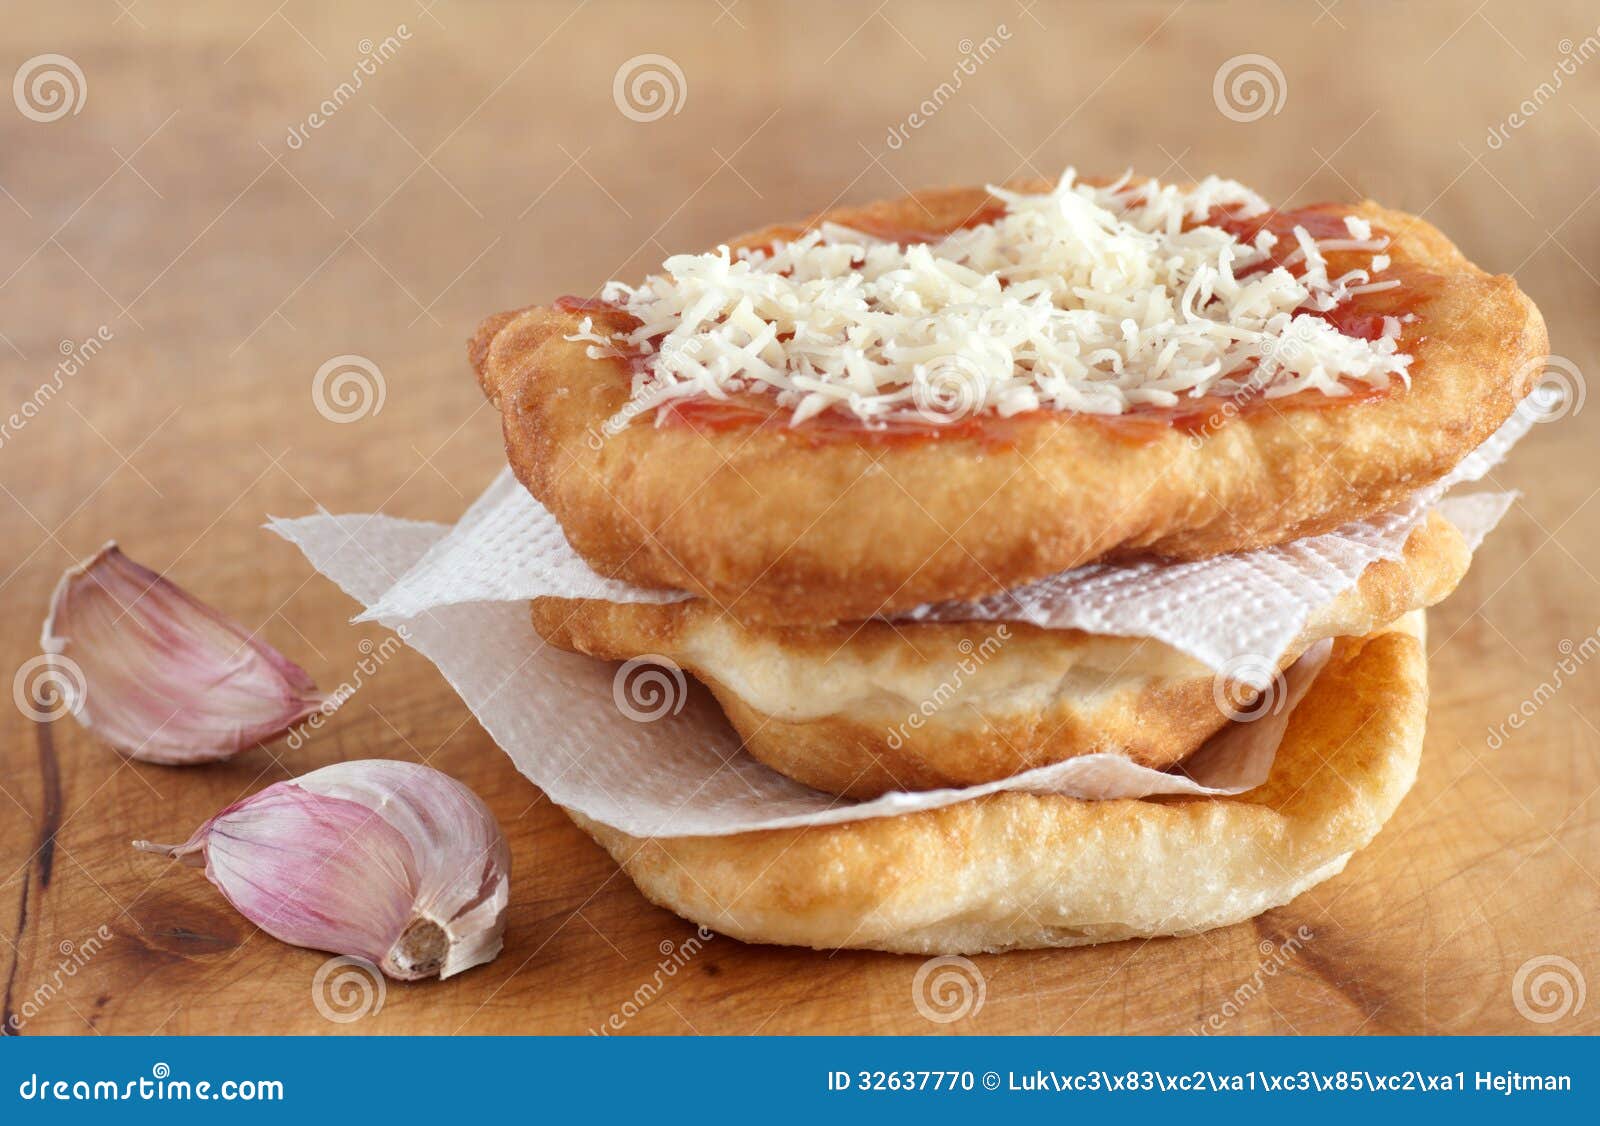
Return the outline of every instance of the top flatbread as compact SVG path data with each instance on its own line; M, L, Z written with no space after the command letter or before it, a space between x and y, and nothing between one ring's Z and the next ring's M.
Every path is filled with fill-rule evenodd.
M1368 201L1336 211L1365 219L1391 239L1392 272L1413 287L1406 299L1419 318L1403 344L1414 358L1412 385L1375 398L1334 399L1315 392L1258 402L1193 432L1167 424L1109 422L1088 415L1042 412L907 440L824 423L742 422L714 427L637 419L613 433L607 425L630 399L630 374L620 359L589 359L583 343L565 340L583 317L542 306L488 318L468 348L484 389L502 413L508 456L519 479L557 516L574 548L601 573L647 587L686 589L751 622L815 624L863 619L933 601L976 598L1096 559L1149 552L1182 559L1256 548L1323 532L1392 507L1447 472L1500 425L1527 391L1548 343L1542 318L1511 278L1480 271L1431 224ZM946 189L828 213L813 220L877 229L954 230L983 208L990 197L982 189ZM791 226L756 232L733 245L758 245L804 228ZM1366 255L1330 253L1329 274L1366 264ZM1376 309L1392 294L1373 294Z

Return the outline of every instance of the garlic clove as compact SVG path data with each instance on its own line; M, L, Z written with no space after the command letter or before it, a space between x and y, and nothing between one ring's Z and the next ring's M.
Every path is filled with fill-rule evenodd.
M419 859L414 907L420 918L442 926L451 945L441 977L492 959L499 953L508 896L510 854L502 832L492 813L469 788L433 768L396 760L367 760L329 766L302 777L297 783L310 792L353 801L379 812L410 844ZM427 934L425 927L412 932L413 943Z
M429 767L401 761L365 760L328 766L291 781L278 783L225 809L201 826L185 844L173 846L136 841L134 846L205 867L207 876L245 917L271 935L291 944L367 958L396 980L446 977L493 959L501 951L510 872L509 850L495 817L468 787Z
M126 557L112 541L92 558L67 571L57 585L41 635L41 647L51 662L62 666L58 680L79 723L123 754L141 761L179 765L221 760L273 738L328 703L303 668L158 574Z

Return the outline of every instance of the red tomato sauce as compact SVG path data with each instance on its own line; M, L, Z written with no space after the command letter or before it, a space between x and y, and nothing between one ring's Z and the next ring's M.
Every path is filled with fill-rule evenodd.
M1011 445L1031 423L1051 418L1092 424L1121 439L1143 443L1175 430L1192 435L1207 433L1230 419L1269 409L1280 411L1340 409L1388 398L1400 384L1394 380L1387 389L1350 382L1350 395L1333 397L1314 390L1270 400L1258 392L1241 397L1210 395L1173 407L1137 406L1119 415L1097 415L1041 409L1004 418L986 415L943 421L919 418L882 420L869 423L841 410L827 410L796 427L789 426L789 413L769 393L749 392L718 399L704 397L674 401L659 408L657 424L687 426L706 434L754 427L777 430L810 445L862 440L896 444L934 440L979 439L993 446ZM1373 280L1399 280L1401 286L1351 297L1333 310L1317 314L1345 335L1371 341L1381 338L1385 317L1414 317L1402 326L1399 350L1413 353L1426 334L1421 311L1442 279L1416 268L1397 263ZM1240 277L1281 264L1299 248L1292 229L1300 225L1315 240L1352 238L1343 220L1348 211L1338 204L1321 204L1244 218L1221 208L1206 219L1249 245L1263 229L1279 237L1262 264L1240 272ZM619 306L602 300L563 296L554 303L558 310L594 317L598 325L614 332L626 332L640 323ZM904 245L935 242L951 232L857 221L853 229ZM1367 265L1367 252L1329 252L1330 276ZM952 231L994 222L1006 213L998 201L981 209ZM641 352L619 357L630 377L645 367L649 355ZM1410 372L1415 378L1420 368L1414 361ZM1374 229L1375 240L1385 233Z

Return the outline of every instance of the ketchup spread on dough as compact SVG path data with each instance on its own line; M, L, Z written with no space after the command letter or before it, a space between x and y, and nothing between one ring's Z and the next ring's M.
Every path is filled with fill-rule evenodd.
M711 433L754 427L782 432L799 441L816 444L861 439L895 444L936 439L980 439L998 445L1010 444L1030 422L1054 419L1093 424L1120 439L1142 443L1175 430L1188 434L1206 433L1231 418L1268 410L1331 409L1383 399L1393 390L1351 383L1349 395L1335 397L1312 390L1271 400L1258 393L1241 399L1212 394L1175 407L1138 406L1118 415L1072 413L1043 408L1008 417L976 416L944 422L914 418L866 422L852 414L828 409L794 428L788 425L788 412L769 395L755 391L723 398L678 399L661 406L659 422ZM1400 287L1356 295L1321 316L1344 335L1371 341L1381 337L1385 317L1414 317L1402 325L1399 349L1412 353L1425 336L1419 310L1441 279L1406 263L1393 263L1375 281L1399 280ZM1206 219L1248 245L1265 229L1279 238L1265 260L1240 276L1281 264L1300 247L1292 230L1302 226L1314 240L1351 238L1343 218L1348 212L1338 205L1322 204L1243 217L1219 208ZM1004 215L1004 206L997 203L984 207L950 230L917 229L865 220L853 222L853 229L904 245L937 241L952 231L992 222ZM619 332L639 323L619 305L598 299L562 296L553 305L561 311L594 317ZM1331 276L1365 263L1366 252L1328 251ZM642 369L648 356L641 352L617 357L631 376ZM1417 375L1420 366L1414 361L1410 374Z

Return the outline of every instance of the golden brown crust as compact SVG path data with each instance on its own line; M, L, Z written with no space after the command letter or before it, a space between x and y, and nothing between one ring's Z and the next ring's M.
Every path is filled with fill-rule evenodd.
M702 602L650 606L583 600L538 599L532 604L535 630L558 647L607 659L630 659L647 654L668 658L709 686L751 756L792 779L826 792L863 800L896 790L915 791L983 783L1094 751L1121 750L1141 764L1164 770L1185 758L1225 723L1209 672L1174 678L1140 673L1138 650L1162 648L1155 642L1126 643L1019 625L866 623L851 637L846 628L744 627ZM1116 653L1127 653L1134 671L1117 667Z
M1186 934L1238 922L1284 902L1342 869L1350 854L1371 840L1412 784L1420 757L1427 697L1426 666L1420 612L1381 635L1337 642L1332 659L1294 712L1267 783L1232 798L1095 801L1007 792L931 811L816 828L672 839L638 839L572 812L573 819L607 849L651 901L743 941L945 954L1084 944L1140 936Z
M1413 345L1415 385L1377 400L1349 402L1299 395L1234 417L1197 436L1166 427L1139 439L1085 416L1045 414L1010 420L987 435L901 442L802 425L704 431L688 425L606 427L629 400L629 378L620 360L589 360L583 344L567 340L580 317L539 307L485 321L472 350L482 384L501 409L509 459L520 480L557 516L574 548L602 573L648 587L687 589L751 620L794 624L857 620L931 601L977 597L1102 557L1144 552L1187 559L1292 540L1389 508L1446 472L1504 421L1523 392L1516 377L1547 350L1543 321L1510 278L1485 275L1426 221L1367 202L1347 208L1390 235L1397 276L1434 276L1418 306L1426 335ZM947 231L984 206L985 192L952 188L826 214L836 222ZM1332 257L1332 270L1366 264ZM770 239L773 228L742 241Z
M709 686L751 755L779 772L825 792L865 799L893 790L922 790L980 784L1093 751L1120 748L1136 761L1162 770L1186 758L1225 723L1211 672L1192 659L1149 639L1104 637L1013 623L868 623L810 628L743 625L704 601L658 605L544 598L532 602L534 629L553 645L607 660L627 660L647 654L668 658ZM1357 584L1313 617L1291 649L1289 660L1325 636L1365 636L1409 611L1438 603L1457 586L1471 559L1466 545L1450 522L1434 514L1409 537L1402 558L1370 565Z
M1212 677L1141 681L1108 677L1104 685L1060 691L1043 706L1021 705L1002 710L958 704L922 711L916 702L895 713L882 706L792 722L754 707L714 679L707 682L751 756L795 781L838 796L867 800L894 791L921 791L981 784L1096 751L1122 752L1141 765L1164 771L1185 759L1228 721L1217 705ZM1246 707L1253 695L1237 702Z

